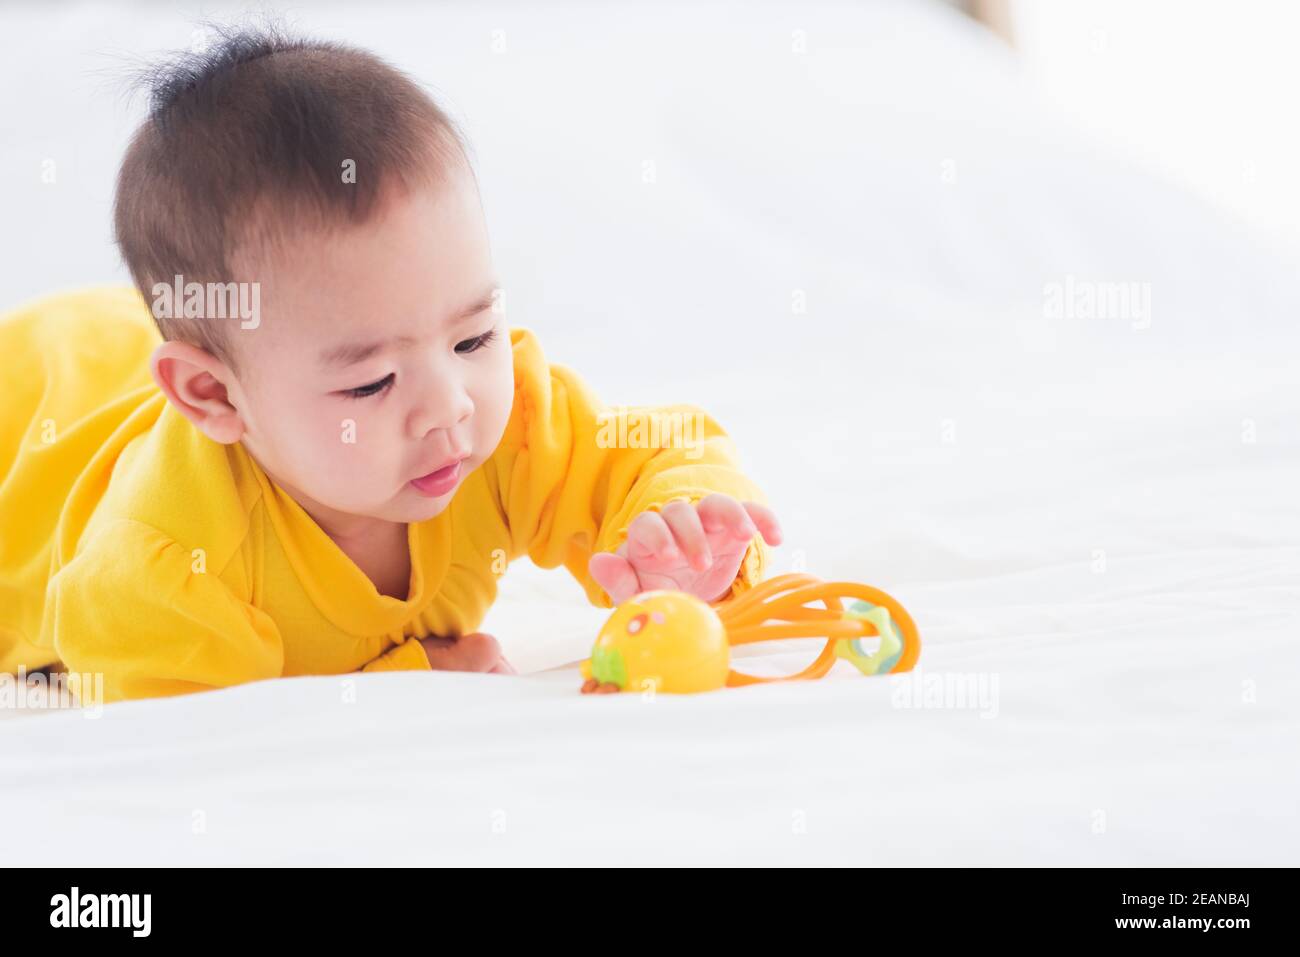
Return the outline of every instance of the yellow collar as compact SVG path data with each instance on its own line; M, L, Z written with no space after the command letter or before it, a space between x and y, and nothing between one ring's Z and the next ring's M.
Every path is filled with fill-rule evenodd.
M272 481L241 444L233 445L232 463L243 476L237 475L237 481L251 479L259 484L268 519L309 599L332 624L348 633L364 637L400 631L430 603L440 589L450 563L451 547L451 505L432 519L407 525L411 575L407 599L403 600L380 594L372 581L361 570L290 495Z

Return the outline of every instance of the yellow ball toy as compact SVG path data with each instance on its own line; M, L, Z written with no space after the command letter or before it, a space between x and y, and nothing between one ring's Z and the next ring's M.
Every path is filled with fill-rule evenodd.
M602 628L592 650L592 658L582 664L585 692L653 689L669 693L688 693L718 689L725 685L729 669L730 651L725 630L715 611L701 599L681 591L662 590L643 593L619 605Z
M651 690L669 693L692 693L732 686L823 677L839 658L850 662L866 676L910 671L920 655L920 635L908 612L888 594L857 582L826 582L801 572L772 577L722 604L711 605L685 592L669 590L646 591L620 604L604 624L593 647L591 658L581 664L584 694ZM824 637L827 642L813 664L795 675L764 678L730 670L730 646L799 637ZM862 638L880 638L873 651L864 646ZM840 598L856 599L846 610Z

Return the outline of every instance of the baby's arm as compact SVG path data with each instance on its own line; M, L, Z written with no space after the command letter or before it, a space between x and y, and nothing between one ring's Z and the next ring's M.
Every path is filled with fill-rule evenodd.
M88 690L102 688L103 702L183 694L281 676L285 656L278 628L267 614L238 596L189 549L148 524L121 519L104 526L52 578L47 589L40 643L53 648L68 670L73 691L88 704L79 679L89 678Z
M516 403L503 441L485 467L510 540L510 559L525 553L542 569L563 564L582 585L593 605L607 608L631 594L652 587L677 587L716 602L748 589L763 577L771 546L780 542L780 530L760 488L742 472L733 442L715 419L694 405L612 408L603 403L580 376L566 366L546 362L534 337L527 330L514 330Z

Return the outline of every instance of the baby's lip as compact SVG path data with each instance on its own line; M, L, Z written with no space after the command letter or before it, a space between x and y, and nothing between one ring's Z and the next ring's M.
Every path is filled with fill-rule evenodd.
M463 459L457 459L439 469L411 480L410 485L426 496L436 496L448 494L460 480Z
M437 473L448 471L454 466L468 458L468 455L453 458L445 461L440 465L415 477L420 478L428 478L435 477Z

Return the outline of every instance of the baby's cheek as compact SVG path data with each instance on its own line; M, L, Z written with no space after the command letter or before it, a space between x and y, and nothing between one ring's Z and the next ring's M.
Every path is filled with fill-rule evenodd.
M342 483L354 483L383 467L385 452L383 438L376 433L376 429L360 417L344 415L326 426L319 437L313 457L320 468L329 470L333 479Z
M506 359L497 370L497 375L493 385L478 401L476 412L476 449L485 457L491 454L499 443L508 425L515 397L513 366L506 351Z
M285 472L296 476L300 489L320 501L343 505L365 499L364 490L375 471L382 468L373 438L361 417L342 410L335 413L325 412L309 422L285 420L281 430L281 450L293 459Z

